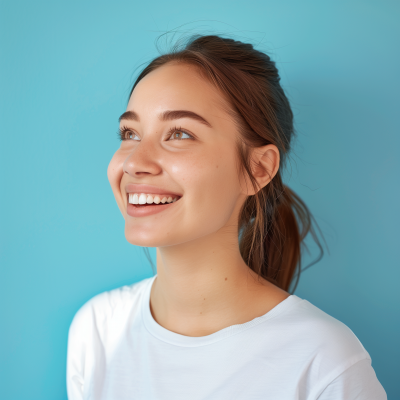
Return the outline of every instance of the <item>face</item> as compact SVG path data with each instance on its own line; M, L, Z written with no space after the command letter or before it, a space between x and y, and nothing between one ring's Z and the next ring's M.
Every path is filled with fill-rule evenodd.
M245 190L246 184L239 179L235 141L238 134L234 121L227 111L228 104L220 92L191 66L174 64L167 64L150 73L140 81L133 92L120 124L124 139L109 164L108 177L118 205L125 219L125 234L128 241L136 246L159 247L176 245L214 234L223 228L237 224L237 218L240 208L247 196ZM128 191L148 194L157 193L158 188L163 193L179 194L179 200L167 206L150 206L161 210L149 215L137 215L139 207L129 203ZM156 189L138 190L133 185L150 185ZM171 111L185 111L190 113L179 112L171 113Z

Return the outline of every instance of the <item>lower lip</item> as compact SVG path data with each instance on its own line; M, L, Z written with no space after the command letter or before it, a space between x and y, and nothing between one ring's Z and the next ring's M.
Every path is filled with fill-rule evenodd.
M174 203L175 204L180 200L176 200L176 201L172 203L168 203L161 205L153 205L139 206L128 203L127 206L127 213L129 216L136 217L141 217L148 216L159 213L167 209L168 208L174 207Z

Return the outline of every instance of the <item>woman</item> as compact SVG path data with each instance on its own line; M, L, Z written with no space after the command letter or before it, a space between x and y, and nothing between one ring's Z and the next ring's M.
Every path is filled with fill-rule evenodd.
M157 273L154 277L95 296L78 311L70 327L68 348L67 383L69 399L150 399L219 399L308 399L363 399L384 400L386 395L372 368L370 356L350 329L309 302L287 292L300 265L300 245L308 231L315 235L307 207L282 181L281 172L293 132L293 115L288 101L280 85L278 71L268 56L254 49L252 45L216 36L198 36L191 39L184 48L156 58L142 72L133 86L126 111L120 116L120 136L122 141L108 168L108 177L118 205L125 219L125 236L132 245L157 248Z

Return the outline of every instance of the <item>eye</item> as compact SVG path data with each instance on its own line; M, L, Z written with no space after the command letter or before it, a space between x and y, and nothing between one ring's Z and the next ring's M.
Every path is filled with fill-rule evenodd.
M119 128L118 134L121 141L128 140L139 140L134 138L136 135L136 133L127 127L125 126L123 126Z
M174 127L170 129L168 133L170 134L169 140L171 140L171 138L173 138L172 140L192 139L194 139L194 137L190 134L181 128L175 127ZM187 137L183 137L183 135L189 136Z
M172 127L168 132L169 136L169 140L178 140L178 141L186 139L194 139L194 136L190 134L181 128L176 127ZM129 128L125 126L121 126L118 131L118 135L121 141L132 140L138 141L140 140L137 136L135 132Z

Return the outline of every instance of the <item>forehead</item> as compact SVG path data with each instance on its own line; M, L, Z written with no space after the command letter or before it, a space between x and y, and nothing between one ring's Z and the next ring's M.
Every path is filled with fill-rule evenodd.
M193 66L184 64L175 64L171 63L158 68L147 75L137 84L132 94L127 107L128 111L133 109L140 114L157 114L165 110L183 109L205 114L211 119L227 118L228 102L221 92Z

